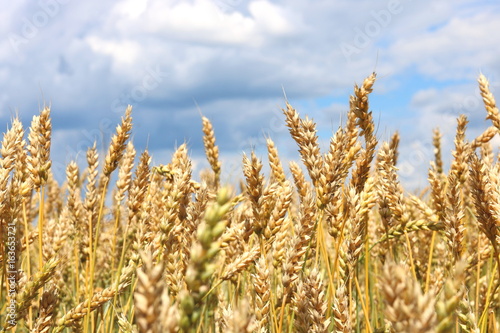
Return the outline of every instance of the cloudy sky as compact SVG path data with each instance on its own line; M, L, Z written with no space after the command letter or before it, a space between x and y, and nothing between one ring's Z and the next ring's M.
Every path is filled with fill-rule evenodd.
M326 0L136 0L115 1L25 0L12 2L0 12L0 121L4 131L16 113L27 127L32 117L46 103L52 106L54 171L59 178L64 172L64 165L72 159L83 160L84 152L94 141L107 143L128 103L134 106L134 141L138 149L149 148L156 164L167 163L175 146L187 141L194 161L199 167L203 166L203 146L199 108L213 123L223 159L227 176L238 169L242 153L255 148L261 157L265 157L264 136L273 137L284 159L297 159L297 149L284 126L280 109L284 104L283 92L302 115L308 114L318 122L319 134L325 148L332 132L344 120L353 86L375 70L379 75L370 101L380 139L386 141L397 128L401 134L400 175L408 186L419 186L426 177L429 160L432 156L431 137L433 128L439 126L445 134L444 143L449 149L453 140L456 117L463 112L470 118L469 139L488 127L476 84L477 76L482 72L489 78L493 92L500 91L500 4L496 1Z

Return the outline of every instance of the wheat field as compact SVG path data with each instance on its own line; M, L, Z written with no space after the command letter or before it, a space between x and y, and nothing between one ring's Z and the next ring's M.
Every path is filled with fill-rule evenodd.
M130 139L132 128L132 107L128 107L104 156L99 156L95 144L86 151L87 165L82 169L73 161L66 166L66 182L58 184L51 171L51 108L44 108L26 129L16 117L3 136L0 163L0 269L0 326L4 332L363 332L500 332L500 164L489 141L500 131L500 114L486 78L481 75L478 81L488 120L493 124L471 142L466 140L467 117L459 116L449 171L443 169L440 131L435 129L433 140L435 157L430 163L427 188L420 193L405 192L398 179L398 132L387 142L378 142L368 100L376 79L375 72L355 87L344 124L332 135L327 152L321 152L315 121L302 116L287 102L283 109L283 119L299 149L301 160L284 165L272 138L267 138L268 157L260 158L254 153L242 156L242 175L237 175L229 184L221 183L221 165L215 132L209 119L202 116L201 125L206 155L210 168L195 176L186 143L178 147L167 165L152 165L148 151L137 152ZM263 172L264 163L270 164L267 176Z

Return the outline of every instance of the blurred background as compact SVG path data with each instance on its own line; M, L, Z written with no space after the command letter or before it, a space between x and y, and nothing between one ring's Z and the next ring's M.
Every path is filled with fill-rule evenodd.
M442 129L445 166L452 148L457 116L465 113L470 119L468 136L470 140L488 127L476 80L481 71L489 78L493 93L500 99L500 5L497 1L325 0L142 0L109 1L26 0L11 2L0 12L0 121L3 133L17 113L27 129L33 116L45 105L51 105L53 126L52 154L54 173L58 180L64 180L65 166L70 160L85 161L85 151L95 141L101 150L106 146L128 104L133 105L134 130L133 139L138 150L148 148L153 156L153 164L167 164L175 147L186 141L197 170L206 166L203 149L200 111L212 121L223 162L223 181L242 176L240 168L242 153L255 149L260 157L266 158L265 136L274 140L284 161L298 158L297 148L287 131L281 111L286 97L302 116L307 114L317 122L322 145L326 150L331 133L344 122L352 87L374 71L379 74L370 102L380 140L388 140L397 128L401 135L399 166L402 183L413 190L425 184L429 162L433 158L432 131L436 126Z

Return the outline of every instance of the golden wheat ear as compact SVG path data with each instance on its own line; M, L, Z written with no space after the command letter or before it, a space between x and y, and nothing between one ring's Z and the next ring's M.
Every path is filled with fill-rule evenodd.
M481 96L483 100L485 108L487 112L487 119L490 119L495 127L500 131L500 113L496 105L495 99L489 88L489 82L486 77L481 73L478 80L480 91Z
M203 128L202 128L204 135L203 139L205 150L205 154L214 174L215 179L214 184L216 190L220 184L221 162L219 160L219 149L215 142L215 135L212 124L209 119L203 116L202 118Z

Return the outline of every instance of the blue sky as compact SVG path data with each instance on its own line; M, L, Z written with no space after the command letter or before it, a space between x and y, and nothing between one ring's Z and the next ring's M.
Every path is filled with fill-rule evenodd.
M481 71L489 78L494 93L500 89L500 5L497 1L325 0L136 0L114 1L28 0L13 2L0 13L0 120L6 129L13 115L18 114L26 127L45 101L52 106L54 171L57 177L63 177L65 164L74 159L83 161L85 149L96 140L99 147L110 138L128 103L134 106L134 142L138 150L148 147L156 164L167 163L175 146L187 140L193 160L199 169L204 166L201 123L197 105L213 123L227 174L237 173L243 151L248 152L253 147L265 158L264 136L268 135L275 140L284 160L297 159L297 148L284 127L280 109L284 104L283 87L288 98L302 115L308 115L317 121L322 144L326 147L330 135L345 117L354 83L359 83L375 69L378 75L371 101L380 140L387 140L397 128L401 135L400 175L404 183L411 187L421 186L425 180L429 161L432 156L431 137L433 128L439 126L444 134L445 150L452 147L456 117L462 112L470 117L469 137L473 138L488 126L475 81Z

